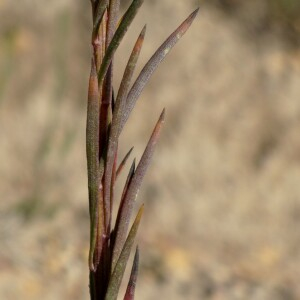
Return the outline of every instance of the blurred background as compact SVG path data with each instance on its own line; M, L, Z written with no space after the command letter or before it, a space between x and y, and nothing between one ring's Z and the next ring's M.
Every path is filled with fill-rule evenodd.
M201 5L200 14L192 27L160 67L142 95L121 138L120 157L135 145L134 155L139 158L162 108L167 107L167 120L154 160L139 196L138 205L144 202L147 206L138 237L141 253L141 265L136 298L141 300L160 299L221 300L225 299L282 300L300 299L300 134L300 2L296 0L234 0L187 1L155 0L146 2L117 53L115 86L117 87L134 41L144 23L149 25L139 69L164 39L196 6ZM89 1L53 0L47 2L32 0L14 1L0 0L0 194L0 299L9 300L89 299L87 257L89 236L85 147L85 123L87 87L90 64L90 36L91 26ZM126 9L128 1L123 1L122 10Z

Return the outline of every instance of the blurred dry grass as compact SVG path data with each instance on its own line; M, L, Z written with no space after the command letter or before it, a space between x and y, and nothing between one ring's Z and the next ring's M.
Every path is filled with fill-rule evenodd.
M286 30L283 26L279 34L272 26L261 35L261 27L245 30L242 16L248 16L255 24L255 9L243 8L237 0L235 14L225 12L218 6L203 4L202 11L194 26L158 71L140 100L122 138L121 150L124 154L131 145L135 145L135 155L139 157L158 114L162 107L167 106L167 122L154 162L138 200L146 203L146 211L139 238L142 255L141 277L138 283L137 299L222 299L287 300L300 298L299 278L300 260L299 252L300 188L300 140L299 136L300 116L300 51L296 43L289 43L283 37ZM88 1L54 0L45 5L40 1L24 0L14 7L11 1L3 0L0 4L1 35L0 60L0 194L2 198L0 209L0 299L88 299L87 276L88 224L85 155L85 114L87 81L89 70L89 44L90 16ZM125 63L130 48L143 23L148 22L148 33L141 61L145 61L157 46L195 6L196 1L147 1L131 32L132 36L124 41L118 55L117 85Z

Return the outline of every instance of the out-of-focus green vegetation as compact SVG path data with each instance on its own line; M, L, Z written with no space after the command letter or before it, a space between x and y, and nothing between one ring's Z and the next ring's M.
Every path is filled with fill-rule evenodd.
M299 46L300 22L300 0L220 0L212 0L211 3L220 7L224 11L237 17L246 25L246 27L257 32L274 31L278 33L288 41L295 45Z
M300 15L300 2L297 0L269 0L267 1L271 9L271 11L274 15L274 17L276 17L280 16L288 21L298 19L299 21Z

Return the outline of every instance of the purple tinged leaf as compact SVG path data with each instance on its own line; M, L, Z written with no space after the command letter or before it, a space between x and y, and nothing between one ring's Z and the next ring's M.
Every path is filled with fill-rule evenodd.
M90 212L90 239L89 262L89 267L91 271L95 271L95 249L97 248L98 252L101 252L101 247L102 241L97 236L103 236L104 232L104 226L103 221L104 217L102 193L100 184L104 169L104 163L103 159L99 160L99 109L100 111L99 96L98 82L95 61L96 60L92 59L91 75L90 76L88 98L87 119L86 136L86 140L88 175L89 202Z
M148 81L155 70L162 61L174 46L185 33L188 29L194 20L200 8L198 8L176 29L158 49L146 64L140 73L129 93L127 98L127 102L126 109L123 115L121 126L121 130L122 130L131 112L134 107L137 100Z
M113 117L110 132L108 144L105 173L104 184L104 203L107 211L110 204L111 193L112 187L112 176L114 160L116 155L119 133L120 123L122 118L122 114L126 103L126 99L130 84L133 73L139 56L144 39L146 27L144 27L141 33L138 38L136 43L133 49L124 73L124 74L117 97L115 105ZM107 221L105 226L109 226L110 220ZM112 209L110 206L110 210Z
M144 207L144 205L142 205L135 219L127 238L119 258L114 269L108 285L107 294L106 292L105 300L116 300L117 298L121 283L125 270L130 254L137 232L140 221L143 213Z
M86 148L87 158L88 178L89 202L90 224L90 231L91 239L90 237L91 245L90 243L89 265L91 270L94 268L93 263L93 255L96 243L97 224L97 213L99 189L100 176L99 159L98 161L99 149L98 139L99 133L99 122L98 118L99 114L99 101L98 84L96 68L94 58L92 64L89 85L88 100L87 115L86 138Z
M137 13L143 2L143 0L133 0L130 6L124 15L121 22L116 31L108 47L102 62L100 69L98 73L98 81L99 87L103 85L102 84L108 69L111 63L113 56L122 40L129 27Z
M123 117L124 112L126 105L126 101L128 94L131 82L133 75L143 44L145 37L146 29L146 25L145 25L142 30L139 36L133 49L127 65L122 79L118 93L117 100L118 106L118 110L115 118L116 118L115 122L117 125L115 126L119 129L116 131L117 137L119 137L121 130L121 124Z
M88 182L89 190L98 190L99 178L99 163L98 159L99 147L98 143L99 127L98 117L99 113L99 98L97 76L95 62L92 58L91 74L90 75L88 95L87 115L86 134L86 152L87 156L88 178ZM96 202L94 197L90 198L90 214L92 211L92 209Z
M133 264L129 281L126 292L124 298L124 300L134 300L135 289L137 280L139 263L139 251L138 247L137 247L134 258Z
M105 218L105 214L103 202L103 188L101 183L99 191L99 201L98 199L99 204L97 208L96 215L97 228L96 237L96 243L94 251L93 260L94 266L94 270L96 270L100 261L100 260L103 250L104 243L106 242L107 237L105 233L105 222L104 224Z
M126 234L126 232L124 236L124 240L120 239L116 240L116 232L118 232L118 227L120 223L120 219L125 205L127 204L123 201L125 201L125 197L128 190L128 188L133 177L135 170L135 168L136 160L134 159L129 171L123 190L121 199L116 220L116 224L112 241L113 250L112 255L112 264L111 262L112 267L112 271L113 271L116 263L121 252L125 238Z
M145 150L135 171L130 181L122 202L122 207L119 211L118 217L115 228L115 241L113 253L113 261L117 261L120 254L120 250L123 246L128 228L133 207L135 201L140 187L143 179L146 173L148 167L151 161L154 151L156 145L159 137L162 125L164 123L165 113L165 109L164 109L155 127L147 145Z
M124 73L115 103L112 104L112 94L113 58L117 49L144 0L133 0L129 8L121 19L117 28L117 22L120 0L91 0L94 24L92 40L95 62L92 63L88 102L87 139L87 151L91 231L89 261L90 273L91 299L116 300L122 279L143 211L142 206L126 238L134 203L144 176L149 165L159 136L164 118L164 110L160 117L136 169L134 161L131 167L123 192L114 230L110 235L111 212L113 197L113 189L116 178L124 167L130 152L124 159L116 171L117 150L118 138L139 96L155 69L190 26L199 10L194 12L162 45L150 59L141 72L130 90L130 85L134 70L144 37L145 29L141 34L132 53ZM133 300L138 268L138 248L135 255L131 274L124 300ZM106 117L101 119L101 124L98 116ZM109 219L109 226L106 225Z
M107 47L111 41L116 29L118 18L119 9L120 5L120 0L110 0L109 7L108 17L107 34Z
M125 166L134 148L133 146L125 156L118 167L116 173L116 180L117 180Z

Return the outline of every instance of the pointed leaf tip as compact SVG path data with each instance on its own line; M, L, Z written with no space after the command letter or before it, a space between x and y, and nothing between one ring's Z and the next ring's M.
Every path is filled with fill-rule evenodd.
M156 144L157 140L158 140L161 128L165 120L165 107L159 117L159 118L153 131L152 135L146 148L146 150L149 145L150 147L151 142L155 144Z
M145 31L145 27L144 27L136 42L131 54L123 75L118 93L115 104L109 137L107 156L105 178L104 183L104 202L108 203L111 196L111 180L113 173L113 167L117 149L117 145L120 129L120 125L122 118L123 113L126 103L126 99L130 85L131 79L142 47L144 39Z
M189 28L192 24L198 14L200 8L199 7L191 13L184 22L180 25L178 29L179 29L178 32L179 30L179 35L182 36Z
M98 73L98 78L99 86L101 86L110 64L112 60L113 56L122 40L138 11L142 4L143 4L144 0L133 0L131 4L125 13L122 19L120 24L117 29L108 47L102 62L100 69Z
M125 240L125 238L128 228L133 207L143 180L151 161L154 151L156 145L158 141L160 133L163 123L165 114L165 110L163 110L158 121L157 122L151 136L149 140L142 156L132 177L126 183L125 188L123 192L122 199L122 206L119 210L116 225L116 235L114 248L113 261L115 261L118 257Z
M133 146L125 156L121 162L116 172L116 181L122 171L128 160L128 159L130 156L134 148Z
M105 298L105 300L116 300L118 295L119 290L121 283L125 270L129 257L131 249L133 245L137 232L144 209L144 205L142 205L133 223L125 243L112 274L111 278L110 279L107 291Z
M126 100L130 86L131 80L134 73L144 40L146 29L145 25L139 36L136 42L132 51L124 72L123 77L121 81L116 101L116 108L113 116L112 129L112 136L113 134L117 137L119 136L121 123L126 105Z
M128 221L129 224L130 219L130 215L125 217L125 220L121 216L124 215L124 210L126 210L127 209L126 196L128 189L134 175L136 168L136 158L134 158L134 159L129 170L125 185L123 189L121 200L121 202L119 206L118 212L116 220L116 224L114 230L115 235L114 238L113 244L112 265L112 270L113 270L115 266L121 252L124 242L125 241L127 232L123 231L121 231L125 233L122 235L121 233L121 239L120 236L120 226L124 221Z
M193 11L195 12L192 12L191 17L193 19L198 15L200 8L199 6L198 8Z
M135 46L134 53L138 56L144 41L145 36L147 27L145 24L138 38Z
M164 108L160 116L159 120L160 122L164 122L165 120L166 109Z
M147 24L145 24L141 32L140 36L144 37L147 29Z
M129 150L128 155L130 155L131 154L134 148L134 146Z
M122 118L121 127L121 131L125 124L128 119L130 114L134 107L136 102L143 90L148 81L158 66L164 59L171 50L186 32L189 28L193 22L199 10L199 7L186 18L181 24L165 41L157 50L148 61L138 76L127 96L126 107Z
M183 31L185 32L191 25L198 14L200 8L199 7L191 13L187 19L183 22L181 26Z
M139 249L137 246L135 254L132 268L131 272L130 277L127 288L124 298L124 300L134 300L135 289L138 275L139 259Z

